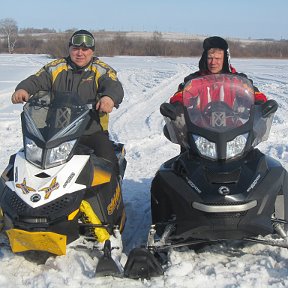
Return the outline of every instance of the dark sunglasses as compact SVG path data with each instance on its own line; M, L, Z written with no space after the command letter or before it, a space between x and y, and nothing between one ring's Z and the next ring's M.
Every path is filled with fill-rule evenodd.
M89 35L83 34L76 34L78 35L74 35L71 39L71 45L75 46L76 47L81 47L83 46L87 48L94 48L95 44L95 42L94 38Z

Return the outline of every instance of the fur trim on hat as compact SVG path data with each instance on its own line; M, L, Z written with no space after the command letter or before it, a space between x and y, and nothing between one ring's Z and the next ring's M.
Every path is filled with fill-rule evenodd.
M211 36L213 37L206 38L203 43L203 49L206 50L210 50L212 48L218 48L223 50L227 50L228 48L228 43L222 38L218 36Z

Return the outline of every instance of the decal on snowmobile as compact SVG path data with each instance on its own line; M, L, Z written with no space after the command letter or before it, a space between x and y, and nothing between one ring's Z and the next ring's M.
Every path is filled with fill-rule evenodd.
M186 176L185 178L187 182L197 193L201 194L202 192L190 179Z
M81 201L80 210L84 215L84 223L102 224L99 218L95 213L93 209L90 204L85 200ZM93 233L95 237L99 242L103 242L108 239L109 239L110 236L106 229L101 227L97 227L93 229Z
M226 114L223 112L213 112L212 115L211 119L212 123L211 122L212 127L222 127L220 126L226 127Z
M117 208L118 209L121 202L121 198L120 187L121 186L117 185L116 191L113 197L112 199L111 197L111 201L110 203L107 207L107 209L108 215L112 215L114 211Z
M16 167L15 170L15 175L14 176L15 182L18 182L18 167Z
M224 195L229 195L230 193L230 189L226 186L221 186L221 188L220 186L218 190L219 194L226 196Z
M40 201L41 199L41 195L37 193L35 194L33 194L30 198L31 202L35 203L36 202Z
M45 191L45 194L44 199L48 199L53 191L59 189L60 186L58 182L55 181L57 181L57 177L54 177L49 187L45 187L39 190L40 191Z
M73 172L69 175L69 176L65 182L63 186L63 188L67 188L66 187L71 181L76 174Z
M27 186L26 183L26 178L24 178L23 182L20 184L16 184L16 187L22 190L23 194L28 194L30 192L35 192L36 190L31 187Z
M259 173L256 178L252 183L247 190L247 192L250 192L257 184L261 176Z

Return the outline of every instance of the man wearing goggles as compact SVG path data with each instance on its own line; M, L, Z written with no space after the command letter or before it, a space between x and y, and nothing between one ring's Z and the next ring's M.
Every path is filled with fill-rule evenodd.
M18 84L12 96L12 103L22 103L28 100L30 96L41 90L69 91L78 92L80 97L89 103L96 99L96 111L90 111L91 118L84 135L81 139L81 143L92 148L96 156L104 158L110 161L114 164L115 172L119 175L118 161L114 151L113 144L109 139L108 130L108 114L112 111L115 106L117 109L124 96L123 87L117 77L116 71L98 58L94 56L95 44L95 40L92 34L86 30L77 30L71 37L69 41L69 56L55 60L47 64L35 74L29 77Z
M84 47L92 49L94 52L95 48L95 41L94 37L87 34L77 34L73 36L72 35L70 42L70 46L79 47L83 46Z

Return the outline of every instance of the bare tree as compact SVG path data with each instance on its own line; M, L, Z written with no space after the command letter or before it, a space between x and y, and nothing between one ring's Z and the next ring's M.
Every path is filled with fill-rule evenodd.
M15 20L10 18L0 19L0 33L6 37L7 39L8 51L11 55L13 53L17 39L18 33L18 28L17 24Z

